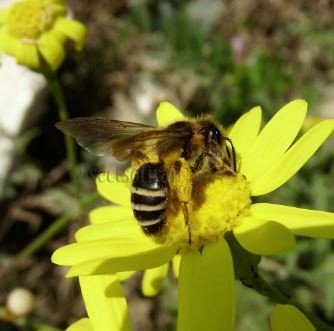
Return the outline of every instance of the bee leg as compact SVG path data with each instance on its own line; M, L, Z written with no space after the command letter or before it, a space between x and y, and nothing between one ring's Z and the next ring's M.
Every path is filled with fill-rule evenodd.
M221 172L223 175L236 176L237 173L233 164L233 167L230 163L230 162L229 158L224 155L222 161L223 159L223 162Z
M191 199L192 193L192 173L189 164L181 159L174 162L174 167L176 183L176 186L178 190L178 198L180 202L182 211L184 216L185 224L188 230L188 243L191 244L192 242L191 227L189 213L188 204Z
M234 169L231 169L233 168L225 164L224 166L223 173L226 175L236 176L237 173L236 173Z
M181 202L181 206L183 213L185 221L185 224L188 230L188 243L190 244L192 243L192 239L191 230L189 214L188 209L187 202Z
M188 231L188 243L191 244L192 242L192 238L190 218L189 207L189 202L191 201L192 195L193 174L190 168L189 163L182 158L178 157L170 160L164 160L168 170L168 180L170 187L174 193L179 203L183 213L186 227Z

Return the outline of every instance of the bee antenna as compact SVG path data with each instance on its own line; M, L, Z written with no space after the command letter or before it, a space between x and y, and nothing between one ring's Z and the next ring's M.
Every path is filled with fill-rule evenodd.
M231 139L227 137L224 137L224 139L230 143L232 151L233 166L233 170L236 172L237 171L236 166L236 154L234 146Z

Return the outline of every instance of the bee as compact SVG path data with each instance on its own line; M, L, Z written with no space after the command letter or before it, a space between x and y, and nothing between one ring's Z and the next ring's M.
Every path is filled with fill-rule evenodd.
M100 118L76 118L56 123L57 128L75 138L78 144L90 151L100 156L112 154L118 161L131 160L136 169L131 188L131 203L134 216L146 235L158 235L165 229L167 222L166 212L169 199L176 199L181 207L188 230L188 242L192 242L188 206L191 200L194 181L201 176L207 174L236 175L236 153L232 141L224 132L223 127L208 116L196 119L187 119L175 122L163 128L136 123Z

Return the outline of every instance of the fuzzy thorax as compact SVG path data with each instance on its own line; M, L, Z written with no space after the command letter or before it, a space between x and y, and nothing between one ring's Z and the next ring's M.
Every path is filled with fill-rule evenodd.
M188 205L192 241L189 245L188 238L188 229L185 223L184 216L179 202L171 196L168 204L167 215L167 225L164 232L155 238L160 243L171 245L178 245L181 252L194 249L198 249L205 244L215 241L223 237L226 232L231 230L242 222L242 219L249 214L249 208L251 203L250 194L251 196L250 187L244 176L239 174L235 176L226 176L206 175L194 182L192 194L192 198Z

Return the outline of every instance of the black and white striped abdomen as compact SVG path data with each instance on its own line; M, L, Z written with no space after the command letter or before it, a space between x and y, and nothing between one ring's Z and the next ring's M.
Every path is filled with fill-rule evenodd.
M138 223L142 226L143 230L146 234L156 234L161 231L166 221L166 215L165 215L167 200L167 175L162 163L145 163L137 171L132 184L131 191L131 202L134 215Z

